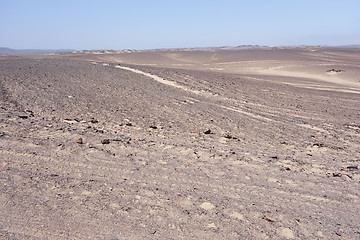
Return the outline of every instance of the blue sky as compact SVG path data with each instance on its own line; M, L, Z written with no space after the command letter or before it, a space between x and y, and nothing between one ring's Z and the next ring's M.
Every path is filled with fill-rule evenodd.
M335 45L360 44L360 0L240 0L236 1L226 0L219 1L187 0L67 0L0 0L0 47L8 47L16 49L137 49L193 47L252 45L266 45L270 46L293 45Z

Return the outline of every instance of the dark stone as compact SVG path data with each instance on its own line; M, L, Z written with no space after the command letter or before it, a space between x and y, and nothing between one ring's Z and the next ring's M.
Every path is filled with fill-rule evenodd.
M83 120L81 117L76 117L78 118L74 118L75 121L80 122Z
M314 143L313 146L324 147L324 144L322 143Z
M359 166L357 165L350 165L352 166L348 166L347 169L351 170L355 170L359 169ZM1 132L0 135L1 137Z
M99 122L98 121L98 120L92 117L90 121L90 122L94 124Z
M100 142L103 144L109 144L110 143L110 139L105 139Z
M276 155L269 155L269 158L276 159L278 159L278 156Z
M26 115L22 114L22 115L17 116L22 119L27 119L28 117L28 115Z
M155 129L157 129L157 126L150 126L150 128Z
M205 131L204 130L204 134L211 134L212 133L210 129L209 129Z
M234 138L229 134L226 134L224 137L225 138L230 139Z

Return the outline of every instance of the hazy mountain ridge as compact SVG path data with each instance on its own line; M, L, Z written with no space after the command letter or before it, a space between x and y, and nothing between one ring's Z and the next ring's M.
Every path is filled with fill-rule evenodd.
M38 53L47 53L64 52L70 52L75 50L65 49L13 49L5 47L0 47L0 54L21 54Z
M350 44L352 45L330 46L323 45L313 46L306 45L282 46L277 46L269 47L271 46L249 45L227 46L212 47L208 47L178 48L173 48L153 49L149 49L145 51L167 51L171 50L175 51L180 50L200 50L204 51L218 49L228 50L241 49L267 48L296 48L300 47L304 48L313 47L323 47L346 48L360 48L360 44ZM44 53L59 53L68 52L87 53L91 53L95 51L100 54L103 53L128 52L143 51L145 50L128 49L118 50L85 50L63 49L13 49L5 47L0 47L0 54L21 54Z

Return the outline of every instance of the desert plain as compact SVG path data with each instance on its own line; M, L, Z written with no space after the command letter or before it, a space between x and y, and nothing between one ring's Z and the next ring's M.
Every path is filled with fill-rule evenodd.
M360 239L360 49L313 47L299 48L191 49L135 51L86 51L66 53L0 56L0 239L305 239Z

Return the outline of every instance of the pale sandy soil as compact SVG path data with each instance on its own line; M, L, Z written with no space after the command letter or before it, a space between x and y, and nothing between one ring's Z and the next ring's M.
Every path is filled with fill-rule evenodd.
M360 239L360 103L360 57L358 49L318 49L269 49L186 51L104 52L25 56L0 56L0 239Z

